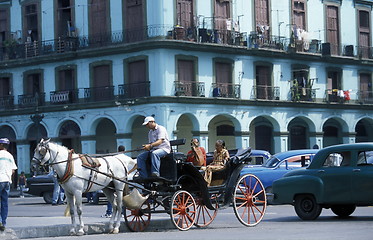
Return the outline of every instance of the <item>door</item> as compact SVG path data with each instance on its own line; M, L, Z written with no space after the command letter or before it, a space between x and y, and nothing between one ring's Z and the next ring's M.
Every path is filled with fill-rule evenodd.
M213 94L214 96L214 91L217 92L216 88L218 88L219 95L222 97L232 97L234 96L233 92L232 75L232 65L231 63L217 62L215 63L215 67L216 77L215 75L216 81L216 86L214 90L213 89Z
M334 6L327 6L327 42L329 42L331 46L330 45L331 54L335 55L339 55L339 11L338 7Z
M232 23L230 15L230 1L228 0L215 0L214 24L214 42L217 43L229 43L231 37Z
M270 67L268 66L257 66L256 69L256 95L257 99L267 99L271 100L272 99L272 95L271 76Z
M175 92L180 95L192 96L196 96L196 83L195 78L194 61L190 60L178 60L178 78L179 88L180 92Z
M125 2L124 0L125 24L125 38L127 42L131 42L140 41L144 39L145 39L146 35L145 34L145 20L144 11L143 0L126 0Z
M109 0L89 0L89 34L89 38L90 44L105 44L109 39L110 28L109 25Z
M127 90L127 96L130 98L149 96L149 88L147 78L146 60L140 60L138 61L130 62L128 65L128 77L129 77L128 81Z
M93 79L94 83L93 90L92 88L94 100L108 100L112 99L113 95L113 88L111 85L111 76L110 65L98 65L100 66L95 66L93 69Z

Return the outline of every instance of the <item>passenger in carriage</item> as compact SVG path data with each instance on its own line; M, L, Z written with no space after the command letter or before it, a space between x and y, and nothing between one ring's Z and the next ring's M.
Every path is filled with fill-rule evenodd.
M205 173L204 178L207 183L208 186L212 185L211 184L212 176L213 172L215 172L223 170L226 166L226 162L229 160L230 156L228 151L225 147L225 143L224 140L217 140L215 144L215 149L212 163L206 167L205 168Z
M148 143L142 146L146 151L137 156L137 165L140 177L141 178L146 178L150 175L153 177L160 177L160 159L164 157L171 152L171 148L167 131L164 127L156 123L154 118L151 116L149 116L144 119L143 126L149 127L148 139ZM146 162L149 157L151 161L150 172L148 171Z
M204 148L199 146L199 141L197 138L193 138L191 141L191 150L187 153L187 157L186 161L188 162L192 162L194 166L206 166L206 152Z

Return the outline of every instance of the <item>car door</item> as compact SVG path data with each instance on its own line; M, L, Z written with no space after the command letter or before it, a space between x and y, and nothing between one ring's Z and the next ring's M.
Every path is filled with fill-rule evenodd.
M358 153L358 160L356 166L351 170L353 171L352 178L352 192L353 202L357 204L373 204L373 166L368 160L369 156L366 152L362 151Z
M353 173L353 169L350 164L351 164L351 152L339 152L329 154L321 168L316 170L317 171L317 175L321 180L323 184L323 193L320 193L319 199L320 203L340 203L338 204L348 203L352 201L352 196L351 180Z

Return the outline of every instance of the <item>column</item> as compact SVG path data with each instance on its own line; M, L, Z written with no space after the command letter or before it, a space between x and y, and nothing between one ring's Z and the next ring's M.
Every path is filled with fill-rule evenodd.
M95 154L96 152L96 141L94 140L82 140L81 144L82 146L82 153L87 154Z
M17 143L17 163L18 173L21 173L19 172L24 171L26 175L27 174L31 173L31 163L29 158L30 154L30 145L28 144L23 144Z

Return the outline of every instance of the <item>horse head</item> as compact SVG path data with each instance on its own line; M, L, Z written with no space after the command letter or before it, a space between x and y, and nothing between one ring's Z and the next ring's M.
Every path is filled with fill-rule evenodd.
M49 145L50 139L44 140L45 139L41 139L41 140L36 147L34 153L33 160L35 160L37 161L42 165L49 161L51 157L50 152Z

